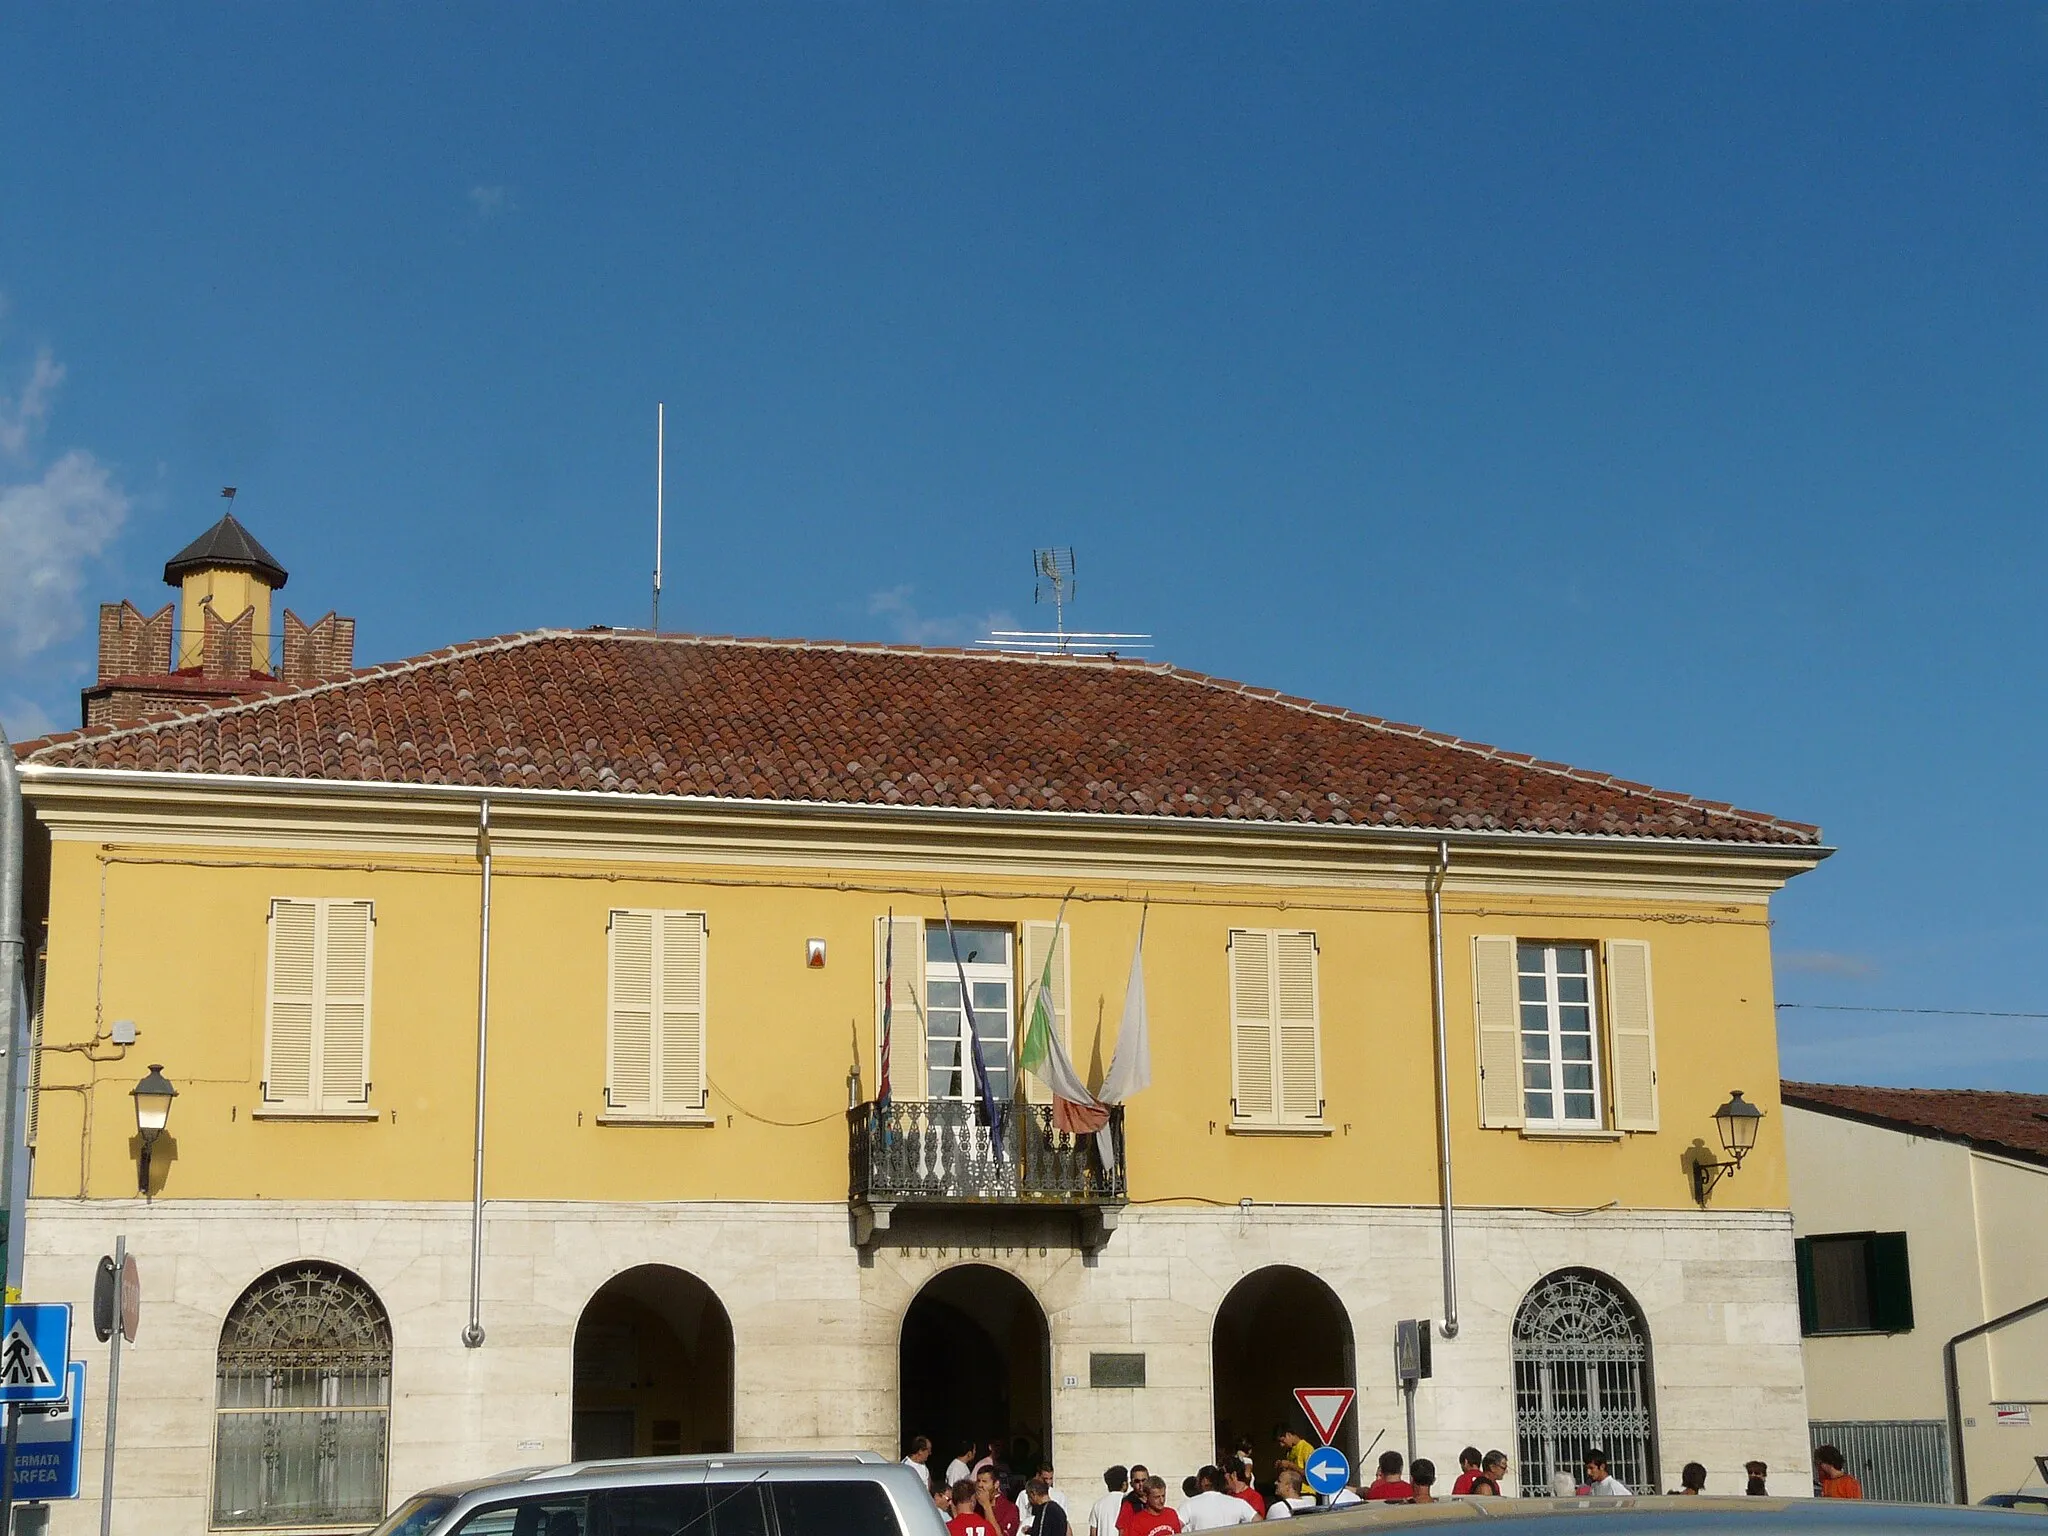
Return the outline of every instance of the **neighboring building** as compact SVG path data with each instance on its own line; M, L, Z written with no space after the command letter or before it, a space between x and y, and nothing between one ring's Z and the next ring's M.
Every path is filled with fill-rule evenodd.
M1340 1445L1404 1435L1389 1359L1399 1319L1445 1316L1434 1015L1445 1017L1460 1331L1438 1339L1418 1418L1440 1466L1465 1442L1510 1447L1530 1492L1599 1439L1625 1479L1668 1487L1691 1458L1735 1491L1745 1458L1800 1463L1807 1441L1768 947L1770 896L1826 855L1818 830L1148 662L553 630L483 641L179 719L75 733L24 747L41 1049L28 1293L86 1302L97 1258L125 1233L146 1287L141 1338L124 1364L119 1532L359 1523L420 1484L574 1454L854 1446L989 1432L1051 1448L1068 1484L1133 1457L1179 1477L1241 1433L1265 1456L1297 1384L1359 1387ZM1011 1105L1014 1046L1049 960L1057 1025L1092 1084L1112 1059L1142 926L1153 1074L1099 1139L1060 1132L1033 1087ZM1755 1152L1699 1206L1686 1171L1731 1087L1766 1110ZM153 1062L180 1090L141 1199L131 1090ZM1003 1126L991 1136L963 1047L963 976ZM877 1103L886 974L891 1102ZM58 1513L59 1533L93 1528L92 1500ZM1431 885L1441 877L1441 967L1432 965Z
M1950 1338L2048 1295L2048 1095L1787 1083L1782 1084L1787 1155L1798 1252L1808 1397L1814 1444L1833 1442L1846 1451L1869 1496L1941 1501L1951 1497L1943 1348ZM2048 1453L2048 1315L2038 1315L1957 1347L1957 1361L1969 1499L2039 1481L2034 1458Z
M286 608L280 630L272 631L272 595L286 584L288 573L230 512L166 564L163 580L180 593L178 601L146 616L129 601L100 605L98 681L83 692L83 724L129 724L154 713L182 713L216 706L232 699L344 677L352 668L354 621L331 612L310 627Z

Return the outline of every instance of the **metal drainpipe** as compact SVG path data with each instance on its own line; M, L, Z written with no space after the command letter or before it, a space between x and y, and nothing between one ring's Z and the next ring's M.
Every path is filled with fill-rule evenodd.
M1437 864L1429 884L1429 915L1433 992L1433 1010L1438 1098L1438 1142L1441 1206L1441 1237L1444 1313L1438 1330L1445 1340L1456 1338L1459 1332L1454 1212L1451 1122L1441 900L1442 887L1450 866L1449 841L1445 839L1439 841Z
M469 1303L469 1320L461 1336L465 1348L478 1349L486 1338L481 1322L481 1280L483 1233L488 1028L489 1024L489 982L492 868L489 801L487 796L479 801L478 844L481 867L479 960L471 1249Z
M5 1284L21 1284L26 1211L16 1200L17 1162L26 1152L20 1145L25 1128L20 1092L24 1077L27 1033L20 1025L24 945L22 910L24 879L24 807L13 745L0 729L0 1027L8 1043L5 1074L4 1152L0 1152L0 1200L6 1208Z
M1962 1506L1968 1504L1965 1451L1956 1350L1959 1345L2044 1311L2048 1311L2048 1296L2038 1300L1960 1333L1948 1340L1943 1347L1943 1362L1946 1396L1947 1425L1951 1462L1952 1490L1955 1503Z

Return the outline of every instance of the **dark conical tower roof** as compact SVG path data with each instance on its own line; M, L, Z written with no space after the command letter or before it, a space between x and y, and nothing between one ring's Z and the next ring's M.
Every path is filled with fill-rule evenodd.
M204 569L228 569L249 571L260 577L273 589L280 589L286 584L287 572L230 512L170 560L163 571L167 585L179 586L187 573Z

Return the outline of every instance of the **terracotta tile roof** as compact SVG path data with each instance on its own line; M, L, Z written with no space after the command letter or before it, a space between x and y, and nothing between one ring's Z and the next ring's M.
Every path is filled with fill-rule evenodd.
M1724 843L1817 846L1820 830L1149 662L614 632L537 631L449 648L302 690L241 701L206 713L76 732L23 745L23 760L39 765L824 802L1118 813L1181 818L1664 837Z
M1996 1091L1892 1088L1785 1081L1780 1087L1784 1104L1850 1118L1913 1134L1953 1141L2048 1165L2048 1095Z

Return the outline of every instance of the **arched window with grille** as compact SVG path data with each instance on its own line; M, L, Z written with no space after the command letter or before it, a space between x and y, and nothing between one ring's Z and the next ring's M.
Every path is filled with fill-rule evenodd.
M246 1290L228 1314L218 1350L213 1524L217 1529L372 1524L384 1514L392 1349L390 1321L380 1301L361 1279L335 1265L305 1260L268 1272Z
M1633 1300L1611 1279L1590 1270L1570 1269L1547 1275L1525 1296L1514 1320L1513 1349L1520 1488L1523 1497L1550 1495L1556 1475L1568 1474L1575 1484L1584 1482L1583 1453L1596 1446L1609 1454L1612 1474L1636 1493L1658 1491L1649 1333Z

